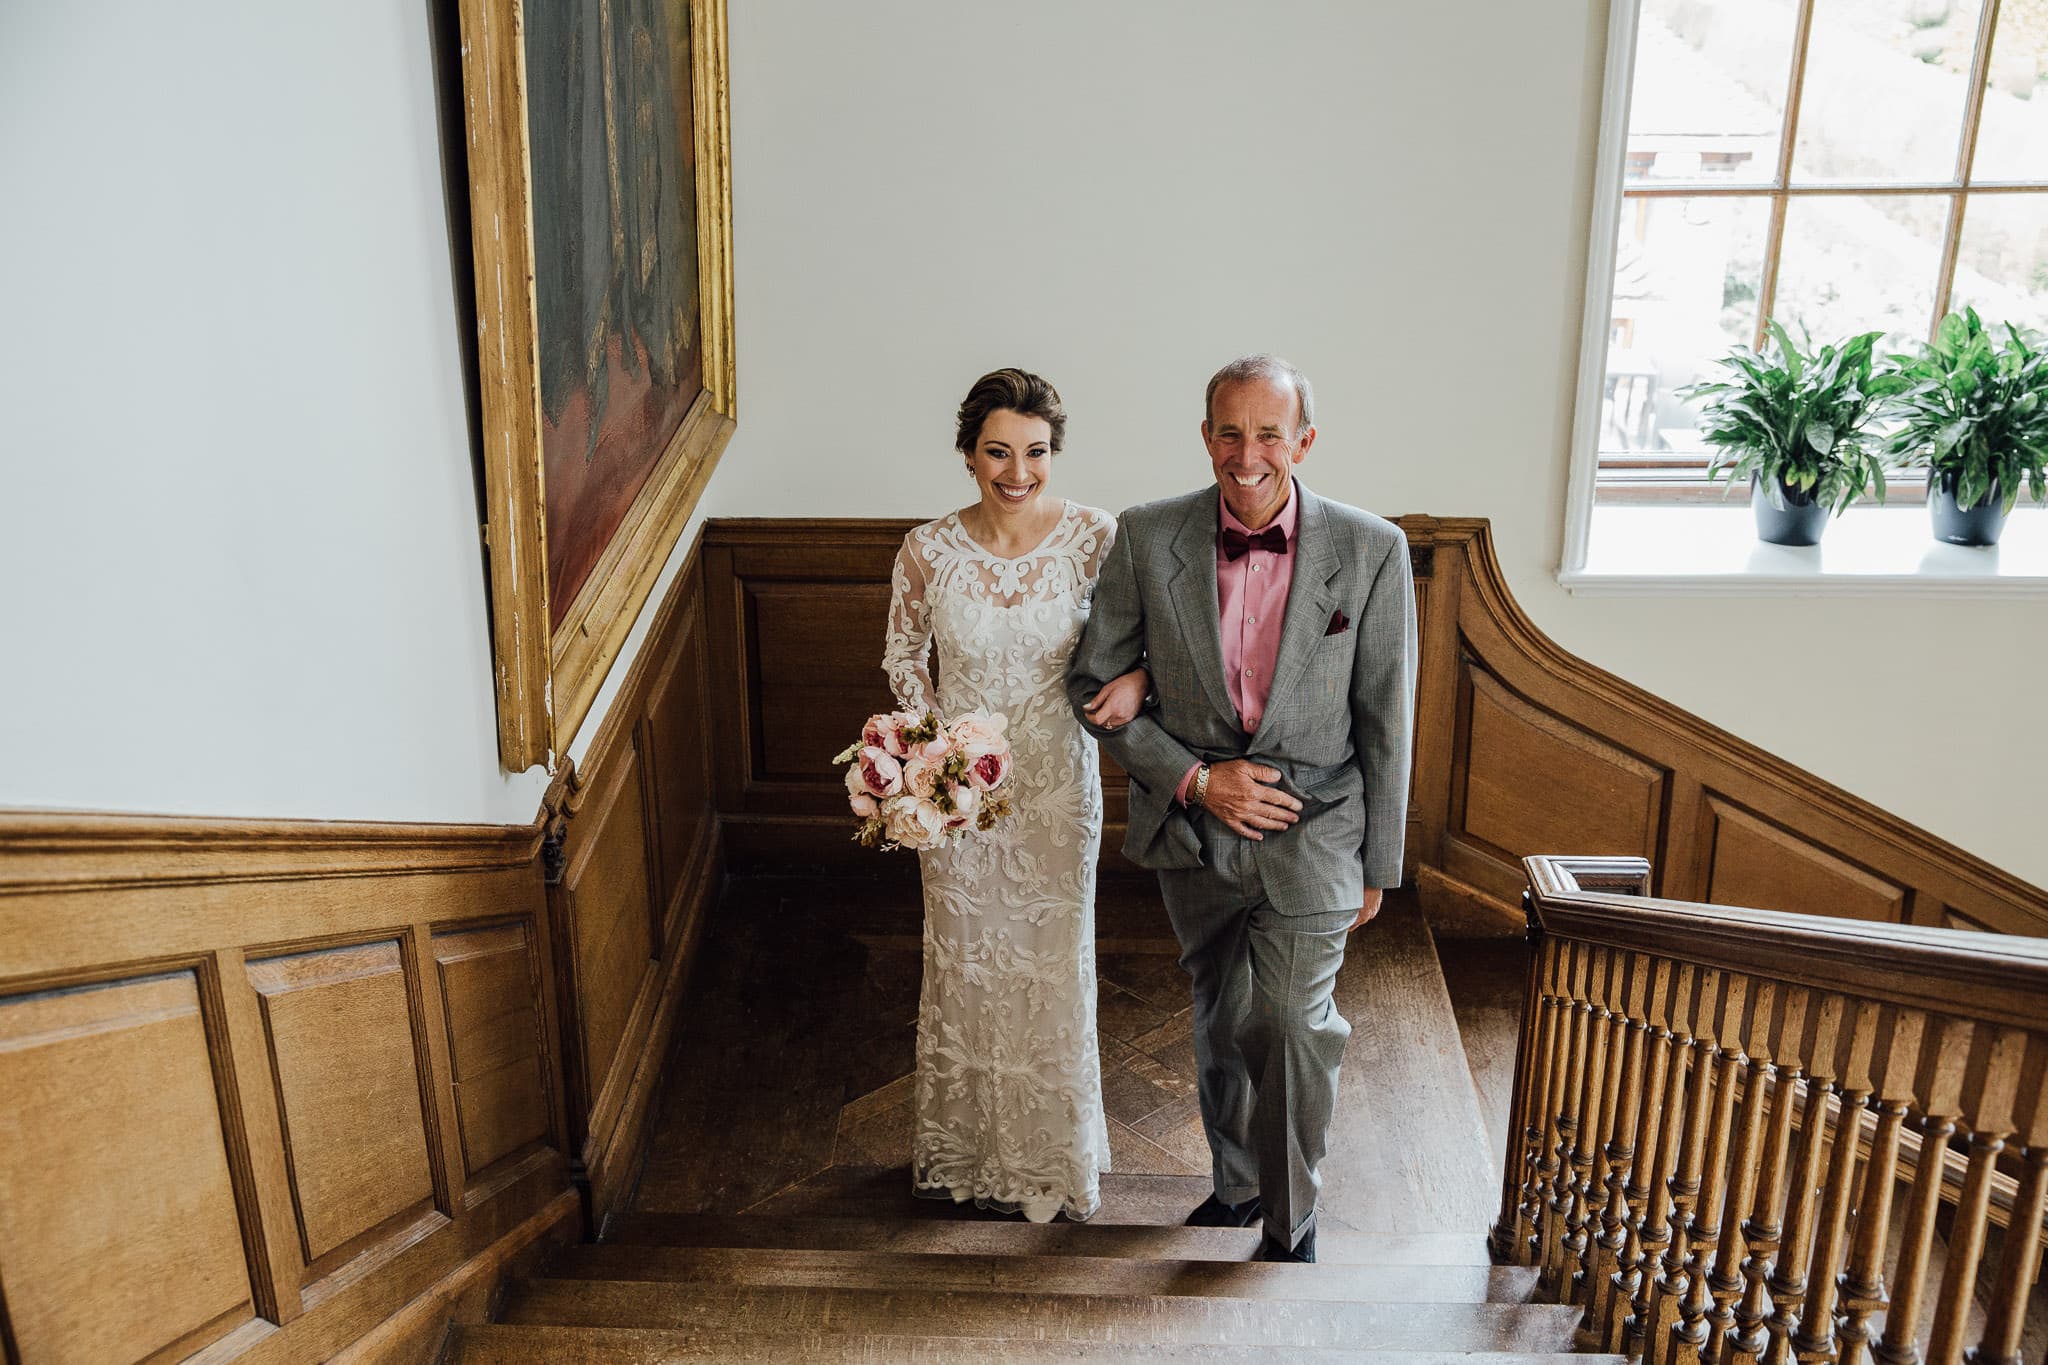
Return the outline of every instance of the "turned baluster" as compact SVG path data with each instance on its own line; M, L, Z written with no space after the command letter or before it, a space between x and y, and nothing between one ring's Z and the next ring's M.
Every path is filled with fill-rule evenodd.
M1872 1067L1879 1103L1879 1116L1857 1206L1855 1237L1847 1265L1837 1284L1841 1316L1839 1352L1843 1365L1870 1365L1874 1314L1887 1304L1882 1268L1889 1229L1902 1124L1912 1100L1926 1032L1926 1016L1918 1011L1901 1011L1879 1025L1877 1051Z
M1859 1002L1842 1040L1838 1077L1832 1089L1840 1101L1811 1256L1806 1273L1808 1295L1791 1345L1799 1360L1806 1363L1832 1359L1836 1349L1835 1325L1836 1278L1845 1246L1861 1132L1863 1107L1873 1088L1870 1064L1881 1009L1875 1002Z
M1766 1158L1767 1140L1764 1119L1769 1107L1773 1051L1772 1034L1778 1006L1779 986L1772 981L1752 981L1748 1018L1742 1037L1745 1055L1737 1074L1741 1086L1740 1111L1729 1168L1730 1174L1719 1222L1719 1236L1709 1271L1703 1282L1712 1300L1707 1305L1707 1339L1701 1354L1709 1360L1721 1360L1725 1343L1735 1324L1734 1308L1746 1285L1741 1270L1746 1244L1743 1229L1753 1215L1761 1171Z
M1581 1122L1572 1157L1573 1179L1571 1204L1565 1220L1565 1283L1560 1285L1561 1297L1585 1305L1591 1240L1597 1216L1594 1198L1603 1143L1611 1126L1617 1076L1612 1061L1611 1041L1614 1025L1611 981L1620 964L1619 954L1605 948L1596 950L1588 991L1589 1017L1588 1054L1580 1103Z
M1591 1008L1586 1001L1588 972L1592 951L1588 946L1574 944L1565 988L1570 1010L1562 1091L1552 1107L1556 1113L1554 1149L1549 1153L1552 1169L1548 1202L1540 1217L1539 1290L1549 1298L1563 1300L1569 1288L1564 1270L1566 1225L1572 1202L1571 1188L1574 1182L1573 1152L1580 1125Z
M1527 1243L1531 1231L1522 1224L1522 1205L1530 1147L1526 1132L1535 1101L1531 1093L1540 1064L1537 1051L1542 1019L1542 986L1545 955L1532 895L1525 891L1522 902L1528 919L1529 961L1513 1080L1507 1147L1502 1160L1502 1190L1499 1212L1489 1235L1489 1252L1494 1263L1507 1264L1521 1260L1519 1249Z
M1784 992L1780 1016L1772 1028L1777 1055L1771 1096L1768 1134L1753 1215L1742 1225L1747 1252L1741 1266L1745 1289L1734 1311L1734 1330L1727 1340L1723 1359L1731 1365L1746 1365L1759 1359L1769 1343L1766 1325L1770 1312L1768 1284L1783 1237L1783 1206L1790 1177L1791 1135L1802 1091L1806 1020L1814 1001L1807 989L1794 987Z
M1677 1321L1670 1333L1671 1360L1694 1365L1704 1357L1710 1343L1710 1318L1717 1306L1708 1271L1720 1253L1724 1227L1738 1222L1742 1212L1727 1199L1740 1184L1754 1143L1755 1123L1746 1122L1747 1143L1735 1139L1734 1107L1749 1060L1744 1044L1755 1032L1750 993L1756 989L1756 1003L1768 1020L1773 989L1767 983L1755 988L1747 976L1729 977L1718 1026L1719 1045L1704 1170L1687 1234L1688 1255ZM1736 1179L1729 1181L1731 1140L1735 1140Z
M1637 1127L1644 1094L1644 1062L1650 1027L1645 1023L1647 994L1652 972L1650 960L1638 954L1627 954L1624 990L1616 1020L1624 1031L1613 1127L1604 1153L1606 1162L1605 1201L1600 1217L1601 1230L1592 1250L1587 1309L1580 1328L1598 1340L1607 1341L1611 1326L1620 1320L1615 1308L1621 1256L1628 1243L1630 1207L1627 1192L1636 1153Z
M1641 1258L1622 1348L1624 1355L1642 1356L1650 1327L1650 1312L1662 1258L1673 1237L1669 1188L1685 1126L1685 1104L1688 1064L1691 1059L1691 1027L1699 970L1690 964L1677 964L1671 1025L1670 1058L1666 1069L1661 1121L1649 1178L1641 1236Z
M1671 1235L1653 1284L1644 1345L1645 1365L1665 1365L1671 1358L1673 1335L1687 1289L1697 1202L1702 1186L1710 1118L1716 1108L1713 1083L1729 985L1740 989L1741 977L1703 969L1698 978L1686 1108L1675 1167L1668 1186L1671 1197Z
M1959 1365L1968 1313L1986 1237L1989 1198L1998 1156L2012 1132L2014 1105L2027 1038L2022 1029L1978 1029L1970 1057L1963 1118L1971 1137L1968 1168L1949 1234L1945 1270L1934 1315L1927 1356L1936 1365Z
M1544 1152L1550 1130L1550 1112L1554 1074L1561 1059L1557 1033L1565 1012L1557 997L1556 979L1562 946L1554 939L1541 944L1539 1018L1540 1048L1532 1068L1531 1100L1525 1117L1522 1196L1516 1212L1516 1244L1514 1260L1525 1265L1536 1261L1538 1213L1546 1199Z
M1829 1104L1837 1041L1840 1035L1844 1003L1839 996L1824 996L1812 1012L1810 1034L1805 1050L1808 1058L1806 1091L1785 1211L1782 1245L1769 1286L1774 1311L1765 1325L1769 1338L1764 1357L1766 1365L1785 1365L1791 1358L1790 1338L1799 1325L1807 1291L1805 1271L1813 1240L1814 1210L1829 1128Z
M1649 987L1645 1004L1646 1029L1644 1073L1637 1119L1637 1148L1625 1188L1626 1234L1612 1284L1613 1303L1600 1328L1601 1349L1610 1353L1622 1351L1636 1295L1643 1282L1645 1253L1643 1235L1648 1222L1651 1190L1662 1192L1653 1175L1662 1130L1667 1074L1673 1062L1674 1046L1669 1024L1672 997L1679 973L1668 959L1651 959Z
M1968 1365L2022 1365L2021 1340L2029 1294L2039 1269L2042 1249L2041 1223L2048 1206L2048 1134L2037 1128L2025 1153L2023 1171L1999 1259L1996 1286L1982 1344L1965 1354Z

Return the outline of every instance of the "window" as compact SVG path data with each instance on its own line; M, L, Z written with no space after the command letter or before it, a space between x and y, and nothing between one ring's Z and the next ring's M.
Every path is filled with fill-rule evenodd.
M1591 503L1721 501L1724 488L1704 482L1707 457L1692 410L1673 391L1708 374L1731 345L1760 345L1768 318L1828 342L1876 328L1887 334L1880 350L1900 350L1927 336L1943 314L1968 303L1987 318L2048 330L2048 0L1639 0L1620 182L1612 253L1594 252L1595 278L1608 280L1604 350L1589 336L1581 385L1580 462L1592 465L1591 489L1576 475L1574 497ZM1625 68L1610 54L1610 108ZM1893 501L1916 497L1913 480L1897 481ZM1614 127L1602 146L1614 158Z

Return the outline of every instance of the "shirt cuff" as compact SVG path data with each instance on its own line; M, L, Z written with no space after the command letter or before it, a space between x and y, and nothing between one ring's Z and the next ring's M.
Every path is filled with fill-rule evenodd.
M1177 803L1185 808L1189 803L1189 794L1196 775L1203 765L1198 761L1189 767L1175 790L1174 796Z

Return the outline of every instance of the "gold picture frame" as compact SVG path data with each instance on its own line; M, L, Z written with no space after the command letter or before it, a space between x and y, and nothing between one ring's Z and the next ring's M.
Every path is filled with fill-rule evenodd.
M501 762L512 772L553 761L576 735L735 426L728 71L725 0L460 0L464 107L471 200L494 670ZM543 306L537 301L536 264L548 239L536 235L534 103L529 99L529 22L537 13L551 22L600 27L601 57L588 57L576 43L542 47L543 62L602 62L601 117L589 119L597 177L610 176L610 252L646 275L694 264L695 333L687 342L690 376L701 376L701 389L690 399L679 379L668 391L674 404L689 403L678 424L634 433L643 472L635 494L614 493L616 524L577 547L581 560L569 585L551 581L544 404ZM667 127L648 115L653 101L623 85L617 68L646 58L645 27L614 42L614 27L647 15L656 29L688 40L688 99L673 89L675 73L655 68L651 81L677 105L676 142L660 166L651 150L620 171L619 132ZM644 164L694 188L694 262L684 247L664 255L650 235L637 252L621 253L619 179L639 174ZM544 215L569 215L568 240L606 207L592 194L589 207L556 191L541 206ZM642 216L674 218L680 196L649 172L656 191L626 186ZM644 386L653 384L654 369L628 336L623 364ZM588 352L598 370L621 361L617 337ZM590 405L588 460L596 458L603 395ZM687 324L687 309L663 321Z

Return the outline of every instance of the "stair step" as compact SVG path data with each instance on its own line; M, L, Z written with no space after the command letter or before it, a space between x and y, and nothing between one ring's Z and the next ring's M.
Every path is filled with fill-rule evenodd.
M1415 1303L1386 1304L1303 1300L1250 1300L1148 1295L1044 1295L999 1291L908 1291L559 1279L516 1281L501 1318L509 1323L714 1330L742 1337L763 1332L926 1336L1064 1342L1358 1347L1464 1353L1478 1351L1555 1353L1569 1351L1581 1310L1569 1304ZM1299 1267L1297 1273L1312 1276L1318 1267Z
M782 1333L748 1336L719 1331L507 1325L456 1326L442 1359L450 1365L661 1365L665 1362L714 1359L748 1365L786 1365L790 1362L864 1362L876 1365L998 1359L1009 1365L1052 1365L1056 1362L1134 1361L1231 1362L1266 1353L1243 1345L1147 1344L1108 1342L981 1341L959 1337L810 1333ZM1271 1355L1302 1365L1624 1365L1624 1357L1542 1353L1469 1354L1440 1350L1377 1350L1289 1346L1272 1348Z
M738 1211L750 1215L801 1216L853 1219L988 1219L990 1215L971 1204L912 1196L909 1166L833 1166ZM1109 1173L1100 1182L1101 1207L1089 1224L1177 1225L1212 1192L1213 1184L1207 1176L1140 1175ZM1322 1221L1334 1223L1325 1212Z
M1048 1255L1193 1260L1249 1261L1262 1239L1259 1229L1059 1222L1040 1224L1004 1219L855 1219L824 1217L773 1217L757 1215L625 1214L615 1221L607 1239L610 1244L951 1253L993 1255ZM1489 1266L1485 1237L1477 1234L1368 1234L1318 1229L1318 1258L1323 1264Z
M1533 1296L1537 1274L1535 1267L1292 1265L1238 1261L954 1253L600 1245L568 1248L548 1269L558 1278L856 1289L1034 1293L1059 1295L1178 1296L1254 1299L1310 1299L1373 1303L1523 1303Z

